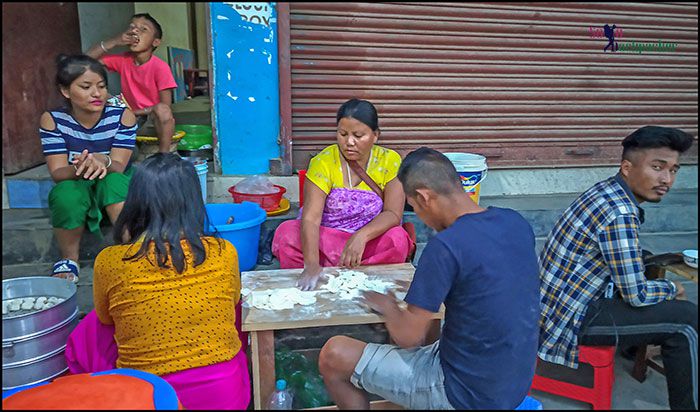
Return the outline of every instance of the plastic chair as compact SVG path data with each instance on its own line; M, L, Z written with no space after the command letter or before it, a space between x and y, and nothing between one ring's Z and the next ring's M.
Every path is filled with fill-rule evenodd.
M412 262L416 252L417 248L416 243L417 237L416 233L415 226L412 222L405 222L401 225L406 231L411 239L413 243L411 248L407 257L407 262ZM298 171L299 191L299 206L302 207L303 205L303 191L305 180L306 172L305 168Z
M616 347L612 346L589 346L579 345L579 364L589 364L593 369L593 386L589 387L571 383L540 375L538 370L534 377L531 389L545 392L584 402L591 404L594 410L611 410L612 391L614 380L614 360ZM544 362L538 359L538 363Z

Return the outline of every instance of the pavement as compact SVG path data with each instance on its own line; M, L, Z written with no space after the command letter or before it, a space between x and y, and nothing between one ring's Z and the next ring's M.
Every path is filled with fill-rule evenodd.
M633 361L624 358L618 354L615 358L615 381L613 389L612 409L629 409L658 410L669 409L665 377L649 367L647 379L642 383L635 380L630 374L633 367ZM697 248L697 233L680 235L671 235L649 234L640 236L642 245L655 253L663 253L686 248ZM572 410L591 409L589 404L533 390L531 396L542 402L544 410ZM85 313L92 309L92 278L93 270L91 261L86 261L81 269L81 276L78 285L78 300L81 304L81 311ZM29 264L25 265L3 266L3 279L26 275L30 272L48 271L50 264ZM689 300L698 304L698 284L689 280L670 274L669 279L681 281L686 290ZM256 267L256 269L270 269L279 268L276 259L272 265ZM414 264L419 259L425 243L419 245ZM538 239L538 250L541 246L543 239Z
M612 395L612 409L639 410L669 410L668 393L665 376L648 367L646 380L642 383L634 379L630 373L634 367L634 362L623 357L618 353L615 357L615 378ZM533 390L531 396L537 399L542 403L545 410L571 410L592 409L589 404L538 391ZM698 304L698 284L677 276L668 274L667 278L681 281L686 290L689 300Z

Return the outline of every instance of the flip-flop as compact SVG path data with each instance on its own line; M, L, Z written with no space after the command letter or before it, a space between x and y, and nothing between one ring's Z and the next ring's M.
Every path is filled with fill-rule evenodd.
M76 284L79 280L79 268L78 263L70 259L62 259L55 263L52 270L52 276L57 277L61 277L57 274L69 273L69 276L63 278Z

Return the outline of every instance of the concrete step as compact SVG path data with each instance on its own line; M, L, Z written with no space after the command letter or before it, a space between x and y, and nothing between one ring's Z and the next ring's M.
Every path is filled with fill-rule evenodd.
M539 169L503 169L489 170L488 177L479 185L482 198L509 196L533 196L581 193L597 182L617 173L617 167L586 167L582 168ZM47 208L48 193L54 185L46 165L42 164L28 170L3 178L3 208ZM231 202L231 196L228 192L229 188L249 175L223 175L215 170L215 165L210 161L207 177L207 203L216 203ZM684 165L674 185L673 192L688 190L697 192L698 188L697 176L698 172L698 165ZM285 197L291 202L299 202L299 184L297 175L287 176L277 176L265 175L272 183L286 187Z
M8 209L3 211L3 264L44 263L57 261L59 254L50 222L48 208L36 209ZM671 191L659 204L647 203L643 205L646 213L646 221L642 226L641 233L697 233L698 222L697 189ZM508 207L519 211L532 226L537 238L546 237L563 210L575 199L576 194L557 194L553 195L508 196L493 196L483 197L480 202L484 206ZM93 259L105 246L113 244L111 226L105 223L101 231L102 237L87 232L81 243L81 259ZM284 215L268 217L261 227L260 243L285 220L298 218L299 206L293 202L290 211ZM405 221L415 223L418 243L424 243L432 236L433 230L424 225L413 212L406 211L403 216Z

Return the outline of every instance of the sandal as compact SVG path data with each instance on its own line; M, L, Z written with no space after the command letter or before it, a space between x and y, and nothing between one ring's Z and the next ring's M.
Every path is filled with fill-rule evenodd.
M79 280L79 267L78 263L70 259L62 259L55 263L52 270L52 276L57 277L63 278L76 284ZM68 276L64 277L59 275L64 273L68 273Z

